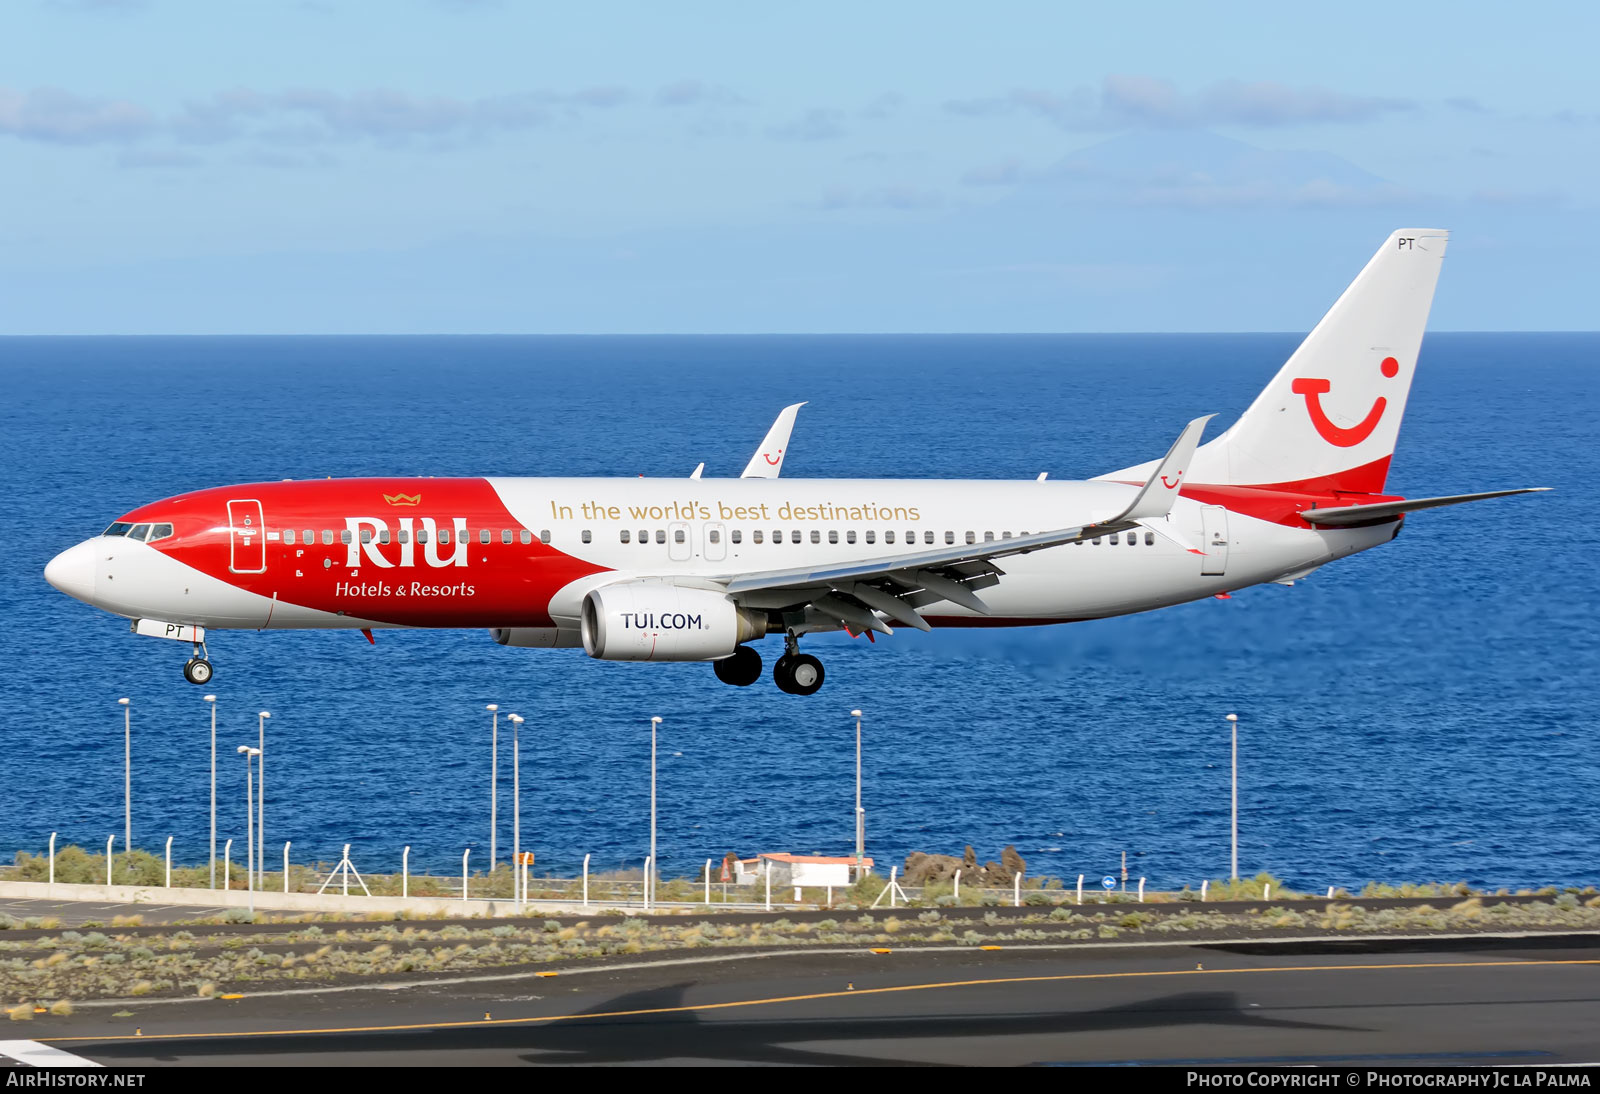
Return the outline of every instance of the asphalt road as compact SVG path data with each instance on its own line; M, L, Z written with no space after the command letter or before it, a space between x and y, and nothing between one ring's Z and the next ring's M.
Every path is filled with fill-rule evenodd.
M76 927L88 922L110 923L114 917L139 915L145 924L167 924L224 914L228 910L225 906L205 907L151 903L101 902L61 899L0 899L0 913L8 914L19 920L50 917L59 921L62 927Z
M798 954L629 969L605 969L398 990L327 991L139 1006L125 1018L99 1007L68 1018L45 1016L11 1032L110 1066L250 1064L380 1065L649 1064L947 1065L1252 1063L1259 1064L1557 1064L1600 1060L1600 947L1511 942L1499 947L1400 953L1355 942L1342 954L1254 944L1225 947L1172 946L1063 951L903 951L832 956Z

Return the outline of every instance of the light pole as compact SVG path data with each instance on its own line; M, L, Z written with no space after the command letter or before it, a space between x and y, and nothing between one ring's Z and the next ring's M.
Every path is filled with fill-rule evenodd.
M514 903L520 911L522 895L519 887L520 868L520 726L524 720L519 714L511 713L507 716L513 727L513 879Z
M1225 718L1230 722L1232 739L1231 821L1231 880L1238 881L1238 870L1238 738L1237 729L1238 715L1230 712Z
M256 868L258 881L264 877L264 858L265 836L264 813L264 722L271 717L270 712L263 710L258 713L257 780L257 807L258 811L257 834L257 849Z
M658 725L664 720L659 716L652 716L651 723L650 818L649 868L645 879L647 906L654 897L654 876L659 872L657 860L657 801L656 778L657 756L657 735Z
M498 716L498 704L486 704L486 708L493 716L491 763L491 818L489 874L492 878L497 862L496 846L497 824Z
M253 866L256 861L255 854L256 833L254 823L255 815L254 810L251 759L261 757L261 751L246 745L239 745L236 751L245 756L247 768L247 791L246 806L248 839L247 840L247 890L250 894L249 899L249 908L253 915L253 895L254 887Z
M211 708L210 807L209 872L209 887L215 890L216 826L216 701L217 697L213 694L208 694L202 698Z
M864 814L862 806L862 732L861 728L862 710L855 709L850 712L856 722L856 763L855 828L856 844L855 881L861 880L864 852Z
M124 839L125 851L131 851L131 699L124 697L116 701L124 708L125 720L125 830Z

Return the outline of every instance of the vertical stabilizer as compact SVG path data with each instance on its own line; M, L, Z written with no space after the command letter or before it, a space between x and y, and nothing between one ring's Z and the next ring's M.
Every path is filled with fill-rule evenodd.
M1406 229L1393 233L1234 426L1199 449L1187 481L1194 483L1288 487L1316 491L1381 492L1395 446L1448 237L1442 229ZM1154 463L1100 477L1121 480L1142 479Z

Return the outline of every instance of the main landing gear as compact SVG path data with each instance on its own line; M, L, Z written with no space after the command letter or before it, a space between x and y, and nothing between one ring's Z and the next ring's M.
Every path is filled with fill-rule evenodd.
M748 686L756 682L762 674L762 660L758 652L749 646L739 645L732 656L713 662L715 674L723 683L740 687Z
M774 665L773 676L778 688L785 693L799 695L812 695L822 687L825 675L823 666L818 658L799 652L797 637L791 632L786 635L786 651Z
M186 680L192 684L203 686L211 681L213 674L213 667L207 658L208 652L202 643L196 643L192 650L191 657L184 666L183 673Z
M799 653L797 639L791 634L786 637L786 651L773 666L773 678L779 689L787 694L812 695L821 688L825 675L822 663L816 657ZM731 656L712 663L718 680L733 686L745 687L754 683L760 678L763 666L761 657L755 649L741 644Z

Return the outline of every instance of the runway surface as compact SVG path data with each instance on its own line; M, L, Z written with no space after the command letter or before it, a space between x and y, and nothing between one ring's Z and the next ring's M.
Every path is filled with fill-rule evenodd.
M35 917L57 919L62 927L76 927L91 922L108 924L117 916L139 915L145 924L163 924L221 915L230 909L224 906L171 905L155 903L102 902L65 899L60 900L15 898L0 900L0 912L22 920Z
M1588 945L1509 942L1501 947L1397 953L1354 942L1344 954L1245 944L1226 947L1172 946L1063 951L904 951L823 956L798 954L629 969L599 969L416 988L247 996L240 1000L133 1005L123 1018L104 1007L65 1019L44 1016L24 1032L43 1043L108 1066L236 1064L397 1065L619 1064L980 1065L1251 1063L1258 1064L1558 1064L1600 1060L1600 949Z

